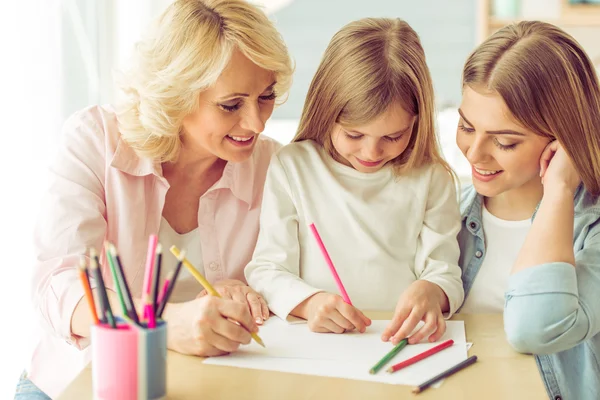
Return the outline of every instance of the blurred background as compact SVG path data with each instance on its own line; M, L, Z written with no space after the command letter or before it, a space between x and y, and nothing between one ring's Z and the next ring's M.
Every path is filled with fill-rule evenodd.
M35 340L37 327L32 318L29 292L30 288L32 231L39 208L39 198L45 187L47 166L52 156L62 122L73 112L89 105L111 103L114 99L113 79L116 71L127 65L128 56L147 24L169 4L171 0L22 0L2 3L0 15L0 46L2 57L0 69L2 164L0 242L3 258L0 297L3 313L0 335L0 399L12 398L19 374L26 365ZM470 169L454 143L461 92L460 82L463 63L473 48L495 30L515 20L540 19L559 25L580 41L596 65L600 68L600 0L419 0L256 0L273 19L284 38L296 63L294 82L288 101L274 112L265 133L286 144L294 135L308 86L329 40L336 31L350 21L364 17L399 17L406 20L420 34L434 82L438 114L437 125L444 154L464 182L469 179Z

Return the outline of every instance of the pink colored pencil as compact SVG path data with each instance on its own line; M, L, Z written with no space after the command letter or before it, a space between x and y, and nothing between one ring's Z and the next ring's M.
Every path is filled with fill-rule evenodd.
M145 308L145 313L148 317L148 323L147 328L150 329L154 329L156 326L156 318L154 310L154 306L150 295L146 295L145 299L145 303L144 310Z
M161 304L166 295L167 294L170 282L170 280L168 277L164 282L162 291L158 301L157 304Z
M450 339L430 349L411 358L396 364L388 368L387 372L392 373L418 362L451 346L454 344L454 340Z
M143 295L148 295L148 300L151 296L152 292L153 268L155 260L155 255L156 249L158 242L158 237L155 235L150 235L149 240L147 253L145 273L143 284ZM149 318L149 315L147 315L147 307L144 307L144 318ZM149 304L145 300L145 305Z
M327 263L329 267L334 279L344 301L348 304L353 305L337 272L326 248L322 240L314 223L311 223L309 226Z

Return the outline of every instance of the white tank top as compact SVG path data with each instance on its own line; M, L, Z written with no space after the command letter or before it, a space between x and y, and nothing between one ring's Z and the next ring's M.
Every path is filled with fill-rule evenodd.
M199 229L197 228L185 234L179 234L171 227L166 219L162 216L159 231L159 238L163 251L161 267L161 274L160 287L161 293L165 277L176 267L178 261L168 249L174 245L181 250L185 250L188 261L199 271L204 274L200 236ZM203 289L199 282L192 276L186 268L182 265L178 276L174 290L168 302L178 303L194 299Z

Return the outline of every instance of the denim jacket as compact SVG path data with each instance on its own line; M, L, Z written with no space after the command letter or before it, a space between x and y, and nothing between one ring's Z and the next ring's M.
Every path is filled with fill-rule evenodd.
M575 193L574 238L573 244L577 266L562 262L548 263L529 268L511 276L505 293L504 326L508 341L517 351L534 355L550 399L585 400L600 400L600 200L588 193L581 184ZM462 227L458 236L461 252L459 261L466 299L486 255L486 248L482 225L482 198L470 184L462 192L461 205Z

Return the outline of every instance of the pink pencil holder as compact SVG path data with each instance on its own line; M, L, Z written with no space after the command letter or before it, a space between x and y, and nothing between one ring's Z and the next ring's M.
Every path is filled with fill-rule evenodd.
M155 330L119 322L115 330L106 325L93 325L91 331L92 361L93 393L96 400L151 400L166 399L166 373L167 337L166 322L158 320Z

